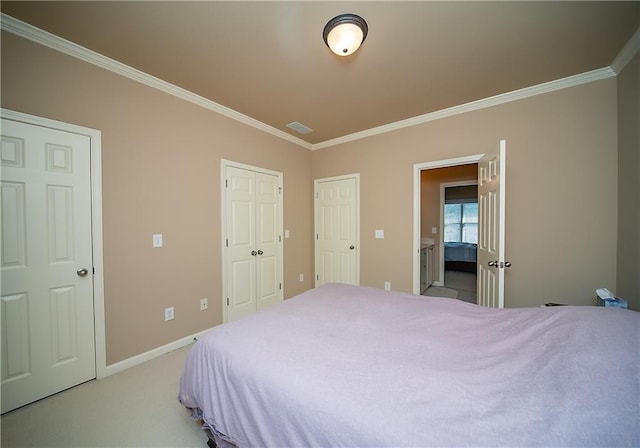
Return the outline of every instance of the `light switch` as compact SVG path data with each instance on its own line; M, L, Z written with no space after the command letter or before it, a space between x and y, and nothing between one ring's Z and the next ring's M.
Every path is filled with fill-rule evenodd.
M287 228L284 232L284 238L287 239L290 237L290 232Z
M437 227L432 227L431 232L432 230L432 234L437 234Z
M161 234L153 234L153 246L154 248L158 248L163 246L163 235Z
M375 230L375 238L378 239L383 239L384 237L384 230Z

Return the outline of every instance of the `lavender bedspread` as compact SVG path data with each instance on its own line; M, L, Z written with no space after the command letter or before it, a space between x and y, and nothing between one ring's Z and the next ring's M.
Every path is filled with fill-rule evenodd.
M488 309L456 300L416 296L371 288L332 284L308 291L262 312L215 328L191 348L180 384L179 401L221 437L240 447L514 446L640 446L640 313L628 310L596 307L558 307L515 309Z

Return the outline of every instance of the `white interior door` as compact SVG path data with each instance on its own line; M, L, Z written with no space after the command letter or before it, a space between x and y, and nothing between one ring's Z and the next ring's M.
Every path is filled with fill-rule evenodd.
M315 205L314 209L315 221L315 254L316 286L331 282L359 285L359 174L316 180L314 187Z
M2 402L2 413L96 377L95 357L91 207L90 140L87 136L2 119L1 140L1 272Z
M281 264L279 260L279 249L281 245L281 233L279 221L279 193L280 189L278 176L262 173L255 173L256 190L255 201L255 213L256 219L255 226L256 268L256 285L257 311L275 304L283 300L281 277L282 279Z
M506 167L505 163L506 151L506 141L502 140L498 152L485 155L479 163L478 186L479 220L478 251L478 285L477 290L478 304L482 306L504 308L504 268L509 266L509 262L505 264L505 198L504 191Z
M253 172L233 167L226 167L226 204L225 208L226 222L226 297L227 321L233 320L256 311L257 307L256 294L255 221L255 176Z
M281 174L256 170L250 167L232 165L223 161L224 191L224 203L223 208L225 241L223 267L225 272L223 290L227 322L255 312L283 300L282 275L282 215Z

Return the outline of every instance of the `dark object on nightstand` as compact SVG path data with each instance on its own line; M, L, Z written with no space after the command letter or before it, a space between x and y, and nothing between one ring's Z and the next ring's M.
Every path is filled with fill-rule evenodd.
M553 302L552 302L545 303L544 307L559 306L566 306L566 304L555 303Z

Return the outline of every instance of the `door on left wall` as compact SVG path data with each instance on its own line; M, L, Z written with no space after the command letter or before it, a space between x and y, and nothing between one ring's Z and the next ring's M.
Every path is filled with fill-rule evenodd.
M2 413L43 398L96 377L91 209L91 144L90 137L2 118L1 132L1 204L1 312L0 319L2 347L1 353Z

